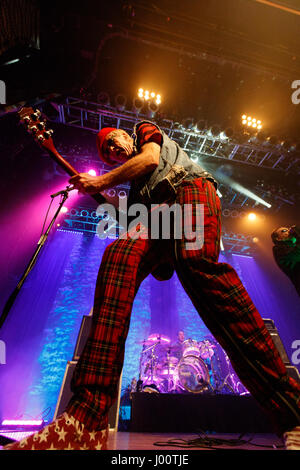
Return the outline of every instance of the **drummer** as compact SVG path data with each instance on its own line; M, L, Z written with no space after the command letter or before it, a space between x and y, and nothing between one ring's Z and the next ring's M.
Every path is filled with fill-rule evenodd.
M171 347L171 355L179 360L181 359L183 350L183 344L185 340L185 336L183 331L181 330L179 330L177 334L177 338L176 342L173 343Z

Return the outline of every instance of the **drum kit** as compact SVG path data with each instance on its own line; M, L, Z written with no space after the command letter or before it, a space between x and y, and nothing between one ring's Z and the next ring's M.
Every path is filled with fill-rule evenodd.
M234 371L226 354L218 344L213 340L207 340L199 341L188 339L180 343L171 344L171 340L165 336L157 334L153 334L143 341L143 347L140 360L139 382L141 386L140 390L162 393L192 393L196 394L205 393L225 393L240 394L249 393L240 382ZM220 362L219 352L221 348L226 369L224 375L218 366Z

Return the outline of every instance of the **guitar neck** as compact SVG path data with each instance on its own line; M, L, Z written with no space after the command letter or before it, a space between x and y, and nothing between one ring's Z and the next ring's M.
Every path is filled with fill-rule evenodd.
M71 176L75 176L79 174L72 165L63 158L59 153L55 147L52 140L51 136L53 132L52 129L46 130L46 124L43 120L42 122L41 113L39 110L34 111L32 107L24 107L19 110L18 113L20 117L21 123L23 123L28 132L32 134L34 138L48 153L51 158L62 168ZM106 202L106 198L99 193L90 196L99 204Z

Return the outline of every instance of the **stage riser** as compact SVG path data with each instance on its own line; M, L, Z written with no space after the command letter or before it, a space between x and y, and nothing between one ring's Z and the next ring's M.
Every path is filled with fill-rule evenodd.
M173 432L196 433L202 430L207 431L223 433L272 433L274 430L268 418L253 398L248 395L243 396L225 395L191 395L167 394L145 393L134 393L132 396L132 409L130 429L131 432Z

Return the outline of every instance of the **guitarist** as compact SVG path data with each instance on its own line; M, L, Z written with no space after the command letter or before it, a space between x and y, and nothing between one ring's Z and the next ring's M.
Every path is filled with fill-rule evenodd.
M91 332L72 378L73 396L63 415L39 432L23 441L5 447L12 449L105 449L107 439L108 411L116 398L119 379L123 363L125 343L129 327L131 310L135 295L142 281L151 273L155 274L161 279L169 278L175 270L183 286L208 328L227 353L241 381L271 417L279 434L284 435L287 448L300 448L300 385L289 376L276 348L261 318L234 269L226 263L219 263L221 224L221 206L216 191L217 184L213 177L198 165L192 162L184 151L155 124L145 121L137 124L132 137L121 129L103 128L97 136L97 147L100 158L112 167L111 171L103 175L94 177L84 173L71 177L70 182L79 190L92 195L127 181L132 182L128 201L146 204L174 201L182 207L189 204L194 208L199 204L204 206L204 244L187 250L186 239L195 226L195 209L189 220L190 225L182 239L164 240L124 235L109 245L104 252L96 285Z
M271 237L274 244L273 249L273 256L278 266L290 279L294 285L300 297L300 227L294 225L290 227L280 227L272 232Z

